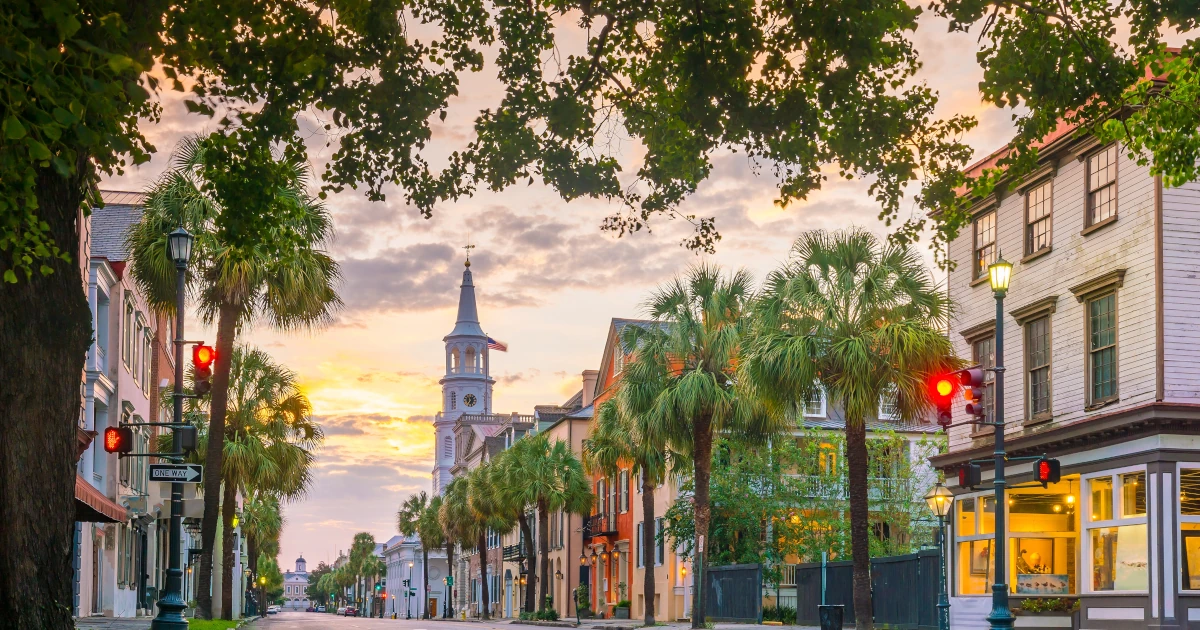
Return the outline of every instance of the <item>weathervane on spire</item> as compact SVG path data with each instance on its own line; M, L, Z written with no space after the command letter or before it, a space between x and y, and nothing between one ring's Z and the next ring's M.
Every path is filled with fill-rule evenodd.
M470 251L476 247L476 246L470 243L470 235L468 232L467 240L467 244L463 248L466 252L466 259L465 266L469 268L470 266L470 261L469 259Z

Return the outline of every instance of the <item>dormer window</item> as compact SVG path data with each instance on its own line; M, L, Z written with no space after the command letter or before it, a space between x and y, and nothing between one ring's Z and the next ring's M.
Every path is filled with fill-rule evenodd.
M613 372L614 376L620 374L623 369L625 355L620 342L618 342L615 347L613 353Z

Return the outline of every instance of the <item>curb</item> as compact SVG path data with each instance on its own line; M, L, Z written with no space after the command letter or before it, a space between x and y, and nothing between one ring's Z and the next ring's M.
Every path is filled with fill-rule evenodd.
M514 620L509 622L510 625L524 625L561 628L576 628L575 624L569 622L559 621L527 620Z

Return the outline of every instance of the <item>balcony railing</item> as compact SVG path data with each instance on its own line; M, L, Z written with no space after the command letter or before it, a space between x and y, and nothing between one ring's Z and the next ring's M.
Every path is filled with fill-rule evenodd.
M794 478L799 482L801 495L811 498L842 500L848 499L848 487L846 478L820 475L798 475ZM909 501L914 500L916 490L911 479L888 477L868 477L868 501Z
M583 537L586 539L603 536L609 536L617 534L616 517L616 513L610 513L606 514L597 514L589 516L584 522L583 529Z
M503 546L503 559L507 561L520 560L525 559L525 550L523 544L519 544L515 545Z

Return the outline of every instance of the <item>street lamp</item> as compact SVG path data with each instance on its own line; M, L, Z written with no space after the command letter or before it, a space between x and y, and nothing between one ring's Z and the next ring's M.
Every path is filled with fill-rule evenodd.
M939 601L937 605L938 613L938 630L949 630L949 604L946 585L945 520L950 511L954 498L953 494L939 481L935 486L925 497L927 504L933 513L939 518L939 554L940 576Z
M182 534L182 505L183 483L171 482L169 541L168 545L169 567L166 573L163 596L158 603L159 610L151 625L151 630L185 630L189 624L182 614L186 606L182 596L181 538ZM175 352L175 366L173 396L173 424L182 425L183 383L183 359L186 274L192 251L194 237L181 227L168 234L168 253L176 267ZM172 455L177 459L183 455L182 434L177 429L172 429Z
M406 619L411 619L411 596L413 585L413 581L412 577L413 572L414 562L410 560L408 563L409 575L408 587L405 592L406 608Z
M582 551L579 558L580 567L581 566L587 566L588 564L588 560L586 556Z
M1005 524L1007 503L1005 499L1006 482L1005 475L1004 417L1003 412L1004 388L1003 341L1004 321L1003 302L1009 288L1013 265L1005 260L1001 254L988 268L990 285L993 291L996 303L994 348L994 414L992 423L994 428L994 486L996 507L995 512L995 581L993 585L993 608L988 617L992 630L1006 630L1014 627L1015 619L1010 610L1007 580L1006 529Z

